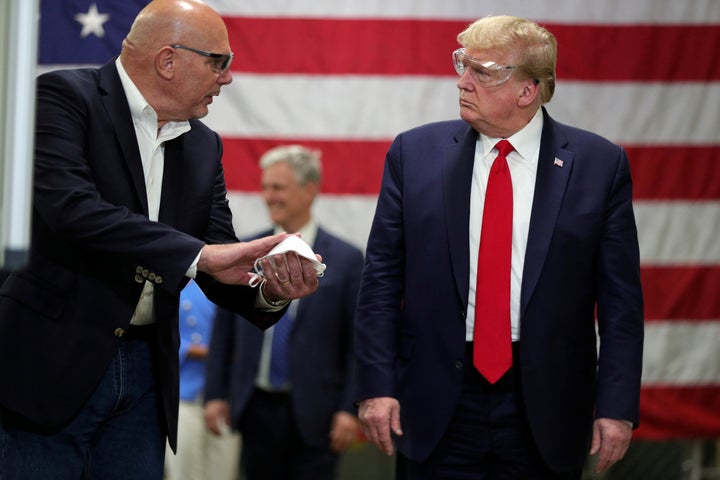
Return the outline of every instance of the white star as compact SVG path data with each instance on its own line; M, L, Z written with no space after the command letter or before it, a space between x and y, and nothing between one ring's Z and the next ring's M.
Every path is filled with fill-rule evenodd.
M93 34L99 37L103 37L105 33L103 26L103 24L109 20L110 14L100 14L95 3L91 4L87 13L79 13L74 16L74 18L77 22L81 23L83 27L79 37L84 38L91 34Z

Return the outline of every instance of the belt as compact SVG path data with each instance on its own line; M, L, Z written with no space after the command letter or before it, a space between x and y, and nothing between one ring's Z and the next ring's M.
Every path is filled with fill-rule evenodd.
M126 328L122 338L125 341L139 341L150 342L154 340L156 336L156 325L154 324L140 325L131 324Z

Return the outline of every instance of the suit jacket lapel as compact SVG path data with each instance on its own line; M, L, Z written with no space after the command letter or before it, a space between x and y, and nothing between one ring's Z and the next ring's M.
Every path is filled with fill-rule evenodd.
M469 283L469 251L468 247L469 231L470 199L473 167L477 136L477 132L465 124L463 128L455 135L453 144L448 147L442 165L442 176L446 225L448 233L450 252L450 259L458 295L462 303L466 306L467 302Z
M131 176L135 192L142 207L144 215L148 215L148 208L143 169L133 122L128 103L114 60L100 67L99 87L101 91L102 102L115 129L115 133Z
M565 150L567 140L563 132L558 129L558 124L552 120L543 107L544 121L538 163L533 205L531 214L521 290L521 314L524 314L528 302L536 285L547 254L573 165L574 155L571 151ZM556 165L556 159L562 161Z

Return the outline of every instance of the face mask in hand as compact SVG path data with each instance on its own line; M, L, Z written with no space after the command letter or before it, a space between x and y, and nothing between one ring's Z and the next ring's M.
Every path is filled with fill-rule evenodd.
M261 264L262 259L289 252L295 252L300 256L310 260L313 264L314 268L317 273L318 277L322 277L326 268L325 264L318 261L316 256L312 249L306 242L296 235L291 235L274 247L266 256L256 259L254 266L255 272L249 283L250 287L255 287L263 281L265 277Z

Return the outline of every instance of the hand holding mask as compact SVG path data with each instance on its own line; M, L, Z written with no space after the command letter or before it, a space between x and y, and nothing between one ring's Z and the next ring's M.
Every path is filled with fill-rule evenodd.
M272 259L273 256L290 252L294 252L298 255L307 259L312 263L318 277L322 277L326 268L325 264L320 262L310 246L297 235L291 235L274 247L266 256L256 259L254 266L255 271L249 283L251 287L258 286L266 278L261 265L263 259Z

